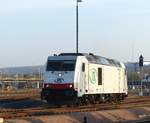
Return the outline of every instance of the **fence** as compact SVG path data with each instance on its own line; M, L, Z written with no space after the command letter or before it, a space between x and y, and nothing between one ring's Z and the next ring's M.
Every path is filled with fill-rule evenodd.
M141 81L135 81L133 82L129 82L128 85L129 93L134 94L138 94L136 95L142 94L144 96L150 96L150 82L143 82L143 80L141 84Z
M42 88L42 86L43 82L41 81L33 81L35 82L31 81L26 81L20 82L22 81L16 82L18 81L14 81L10 82L0 82L0 89L27 89L27 88L31 89Z

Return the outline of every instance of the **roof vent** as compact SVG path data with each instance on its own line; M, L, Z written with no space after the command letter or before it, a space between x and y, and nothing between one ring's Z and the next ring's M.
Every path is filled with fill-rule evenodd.
M90 53L88 54L94 56L94 54L92 53Z
M63 53L59 54L59 56L83 56L83 54L81 53Z

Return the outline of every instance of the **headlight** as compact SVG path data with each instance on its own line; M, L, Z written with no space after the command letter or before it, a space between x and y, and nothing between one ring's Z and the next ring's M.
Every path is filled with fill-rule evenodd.
M61 77L62 75L63 74L59 73L58 76Z
M74 86L70 85L68 86L71 88Z
M46 84L46 88L50 87L49 86L49 84Z

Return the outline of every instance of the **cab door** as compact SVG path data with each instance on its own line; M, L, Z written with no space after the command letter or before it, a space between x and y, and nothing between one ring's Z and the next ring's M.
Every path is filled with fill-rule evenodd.
M80 97L85 94L86 78L86 70L85 63L82 62L80 65L79 78L78 82L79 82L78 86L78 90L79 94Z

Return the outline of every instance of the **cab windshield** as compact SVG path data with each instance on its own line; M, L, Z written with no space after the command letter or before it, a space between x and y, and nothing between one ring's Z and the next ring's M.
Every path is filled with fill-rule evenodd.
M49 71L74 71L75 69L75 65L76 61L74 60L62 60L64 61L60 60L55 61L53 60L49 60L47 63L47 65L46 70Z

